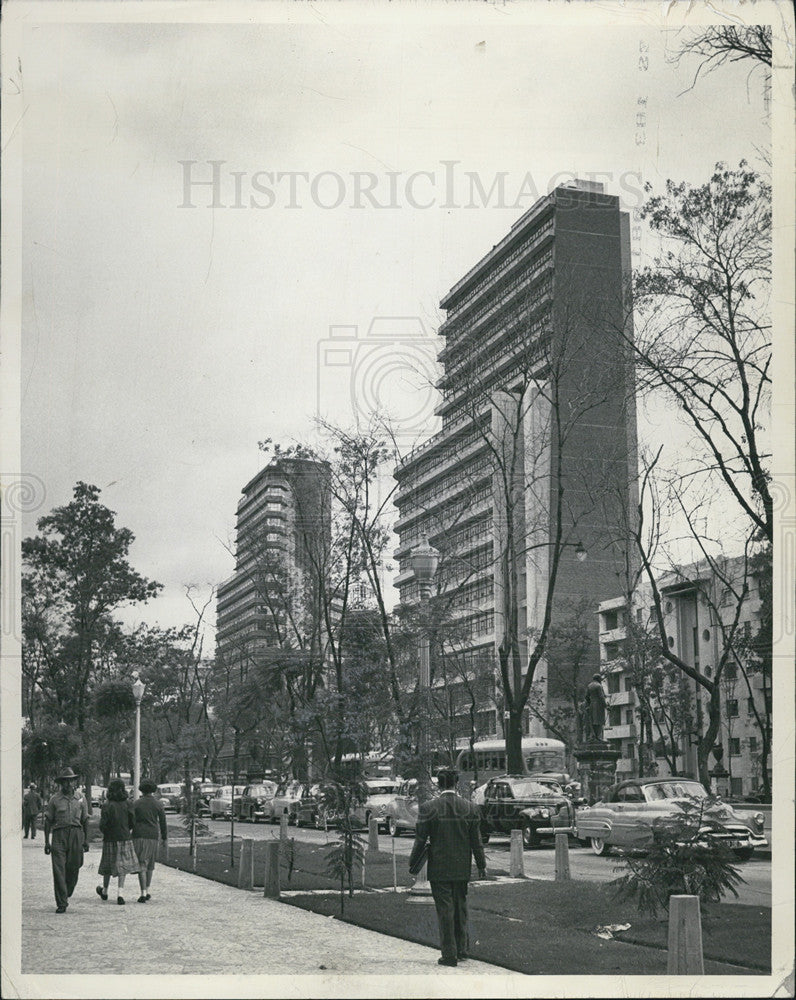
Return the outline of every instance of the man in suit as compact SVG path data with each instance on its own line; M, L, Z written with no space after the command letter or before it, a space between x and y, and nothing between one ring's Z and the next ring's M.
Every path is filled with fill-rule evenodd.
M454 792L458 778L457 771L446 769L439 772L439 796L423 803L420 807L415 840L410 858L410 870L418 866L427 842L428 852L427 871L438 919L442 957L438 961L439 965L456 966L458 961L468 957L468 931L467 894L473 856L476 862L479 878L485 878L486 862L480 834L480 817L476 806Z

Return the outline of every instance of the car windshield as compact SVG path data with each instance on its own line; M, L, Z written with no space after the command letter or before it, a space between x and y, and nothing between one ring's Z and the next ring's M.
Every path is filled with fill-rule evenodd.
M250 792L251 796L270 796L274 793L270 786L262 785L258 785L256 786L252 786Z
M511 787L512 793L515 798L540 797L548 797L556 794L555 790L541 782L527 780L529 781L519 781L512 783Z
M647 801L651 802L669 799L675 799L689 797L701 799L707 797L707 793L703 785L697 781L683 780L672 780L648 785L643 788Z

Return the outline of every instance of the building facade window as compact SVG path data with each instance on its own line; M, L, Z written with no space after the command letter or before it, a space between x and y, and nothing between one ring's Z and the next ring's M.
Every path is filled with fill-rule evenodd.
M740 738L730 738L729 743L729 751L731 756L740 756L741 749L740 742Z
M730 781L731 786L730 791L733 796L741 796L743 793L743 780L739 777L732 777Z
M739 714L739 706L738 699L728 699L726 703L727 717L730 718L737 718Z

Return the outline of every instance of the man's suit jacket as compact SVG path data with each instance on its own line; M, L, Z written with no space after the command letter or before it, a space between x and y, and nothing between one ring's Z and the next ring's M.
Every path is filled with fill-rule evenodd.
M468 881L471 873L471 858L475 857L477 867L480 871L487 867L480 832L480 817L477 807L457 794L450 792L443 792L437 797L421 804L416 830L416 836L410 859L410 868L419 856L426 842L429 841L427 876L429 881Z

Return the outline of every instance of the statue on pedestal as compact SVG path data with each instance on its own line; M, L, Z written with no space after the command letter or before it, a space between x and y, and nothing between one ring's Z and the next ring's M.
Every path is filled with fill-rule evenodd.
M584 735L587 742L603 742L603 732L606 714L606 697L602 685L600 673L595 673L587 687L584 701L585 715Z

